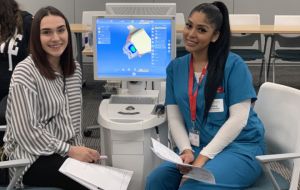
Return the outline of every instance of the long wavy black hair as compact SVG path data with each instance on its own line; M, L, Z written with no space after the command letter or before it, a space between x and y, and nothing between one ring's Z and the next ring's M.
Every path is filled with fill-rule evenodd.
M205 97L204 120L206 120L209 110L216 95L217 89L222 83L223 80L225 64L229 53L230 47L230 39L231 35L229 21L229 15L228 10L225 4L216 0L215 2L211 3L204 3L197 6L191 11L190 16L195 12L200 12L205 14L208 21L211 24L215 27L215 31L219 31L219 36L217 41L210 43L208 49L208 56L207 77L204 91Z
M6 41L14 36L17 27L17 29L18 33L22 34L23 32L23 22L21 14L21 12L17 3L15 0L0 0L0 43Z

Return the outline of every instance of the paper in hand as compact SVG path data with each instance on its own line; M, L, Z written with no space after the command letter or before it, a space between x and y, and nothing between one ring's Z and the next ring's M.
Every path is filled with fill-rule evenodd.
M173 151L167 147L156 140L152 138L152 143L153 147L151 147L151 150L160 158L167 161L180 165L192 167L192 170L187 174L183 176L185 177L212 184L215 184L215 179L212 173L209 171L203 168L197 167L189 164L183 163L183 162L179 155L178 155Z
M126 190L133 175L133 171L126 170L117 168L90 163L82 162L71 158L67 158L60 168L59 171L64 174L83 185L92 190L97 190L101 189L110 190Z

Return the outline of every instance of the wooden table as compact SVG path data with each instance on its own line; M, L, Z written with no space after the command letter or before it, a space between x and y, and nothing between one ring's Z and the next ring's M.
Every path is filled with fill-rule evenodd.
M270 65L271 59L271 54L273 50L274 46L274 34L300 34L300 26L285 26L265 25L258 25L260 26L254 25L232 25L231 27L231 31L234 35L234 33L239 34L237 33L254 34L262 34L265 36L265 40L264 44L263 53L266 54L267 43L269 38L271 39L270 46L269 55L266 57L268 57L267 64L265 64L265 80L267 80L267 75L268 75L267 71ZM179 32L183 32L184 26L185 25L179 25L181 26L176 26L176 31ZM274 65L273 66L273 82L275 82Z
M71 30L71 31L75 33L76 37L77 45L77 47L82 47L82 41L77 41L82 38L82 33L86 32L90 32L91 31L91 27L88 26L83 24L70 24ZM79 57L78 55L77 59L82 61L82 55L89 56L93 56L93 52L92 49L87 49L89 50L83 49L82 52L79 48L80 52L78 52ZM181 33L182 33L185 26L186 25L176 25L176 32Z
M273 34L274 32L274 26L272 25L263 25L259 26L232 26L231 29L232 33L254 33L269 34ZM84 49L82 52L83 55L88 56L93 56L93 52L91 49L87 50ZM178 33L182 33L184 29L185 25L176 25L176 32Z
M89 25L77 24L70 24L70 28L72 32L74 32L76 38L77 52L77 60L79 63L80 64L82 73L83 73L82 56L83 55L82 50L82 33L89 32L91 31L91 27L87 26ZM85 82L82 76L82 85L85 85Z
M276 34L300 34L300 26L284 26L264 25L256 26L246 25L248 26L240 25L234 25L232 26L231 27L231 32L234 33L259 33L264 35L265 37L264 52L265 52L268 39L271 38L271 44L273 41L273 35ZM81 40L82 36L81 33L91 31L91 28L86 25L80 24L71 24L71 31L75 33L78 47L82 47L82 43ZM82 50L78 48L78 61L82 60L82 55L89 56L93 56L93 52L92 49L80 51ZM184 29L185 25L176 25L176 32L178 33L182 33Z
M73 33L74 31L75 37L76 35L77 52L77 58L78 62L82 63L82 33L89 32L91 31L91 27L87 26L89 25L79 24L70 24L70 28Z
M258 26L254 25L232 25L231 28L231 32L234 33L251 33L270 34L299 34L300 32L300 26L282 26L266 25L262 25ZM184 28L184 25L176 25L176 32L182 33Z
M266 54L266 50L268 41L268 39L271 39L270 49L267 62L265 65L265 81L268 74L266 73L270 65L271 59L271 53L274 47L274 34L300 34L300 26L284 26L264 25L232 25L231 27L231 31L234 35L234 33L239 34L237 33L253 34L257 33L258 34L262 34L265 36L265 40L264 44L263 53ZM77 59L80 63L82 68L82 55L89 56L93 56L93 50L91 49L85 49L83 50L81 49L82 45L82 33L91 31L91 27L86 26L88 25L78 24L71 24L71 31L75 33L76 37L77 49L78 52ZM176 32L178 33L182 33L184 29L185 25L176 25ZM273 81L275 80L274 75L273 73Z

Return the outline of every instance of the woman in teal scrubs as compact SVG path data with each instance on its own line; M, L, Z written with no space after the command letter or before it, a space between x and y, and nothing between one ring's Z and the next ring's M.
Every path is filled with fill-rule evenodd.
M256 93L253 87L251 75L245 62L237 55L230 52L230 31L228 11L225 5L221 2L200 4L191 11L183 33L186 50L191 53L171 61L167 69L166 103L167 108L168 124L180 155L184 163L188 163L209 170L214 176L216 184L212 184L182 177L191 169L167 162L162 164L151 172L147 178L145 190L184 190L193 189L210 190L243 189L254 183L261 173L261 168L255 156L263 154L265 149L264 138L264 128L262 123L251 106L256 99Z

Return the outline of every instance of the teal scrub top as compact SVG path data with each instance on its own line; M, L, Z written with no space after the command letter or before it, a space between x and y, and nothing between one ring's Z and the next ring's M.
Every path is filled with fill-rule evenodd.
M256 99L256 93L252 83L252 77L247 65L237 54L230 52L227 59L224 71L224 78L222 84L218 89L215 99L220 99L223 101L224 111L220 112L209 112L206 123L203 121L204 107L205 103L204 92L204 88L206 81L206 74L198 90L196 110L196 126L200 133L200 147L193 147L194 151L198 152L209 143L229 117L229 107L237 103L240 103L250 98L253 103ZM166 94L165 105L178 105L184 121L187 132L191 131L192 125L189 102L188 91L189 64L191 58L191 54L187 54L187 55L174 60L167 66ZM251 106L247 124L235 140L224 149L252 156L256 154L258 145L264 151L264 126ZM195 76L194 79L194 89L197 89L197 84Z

